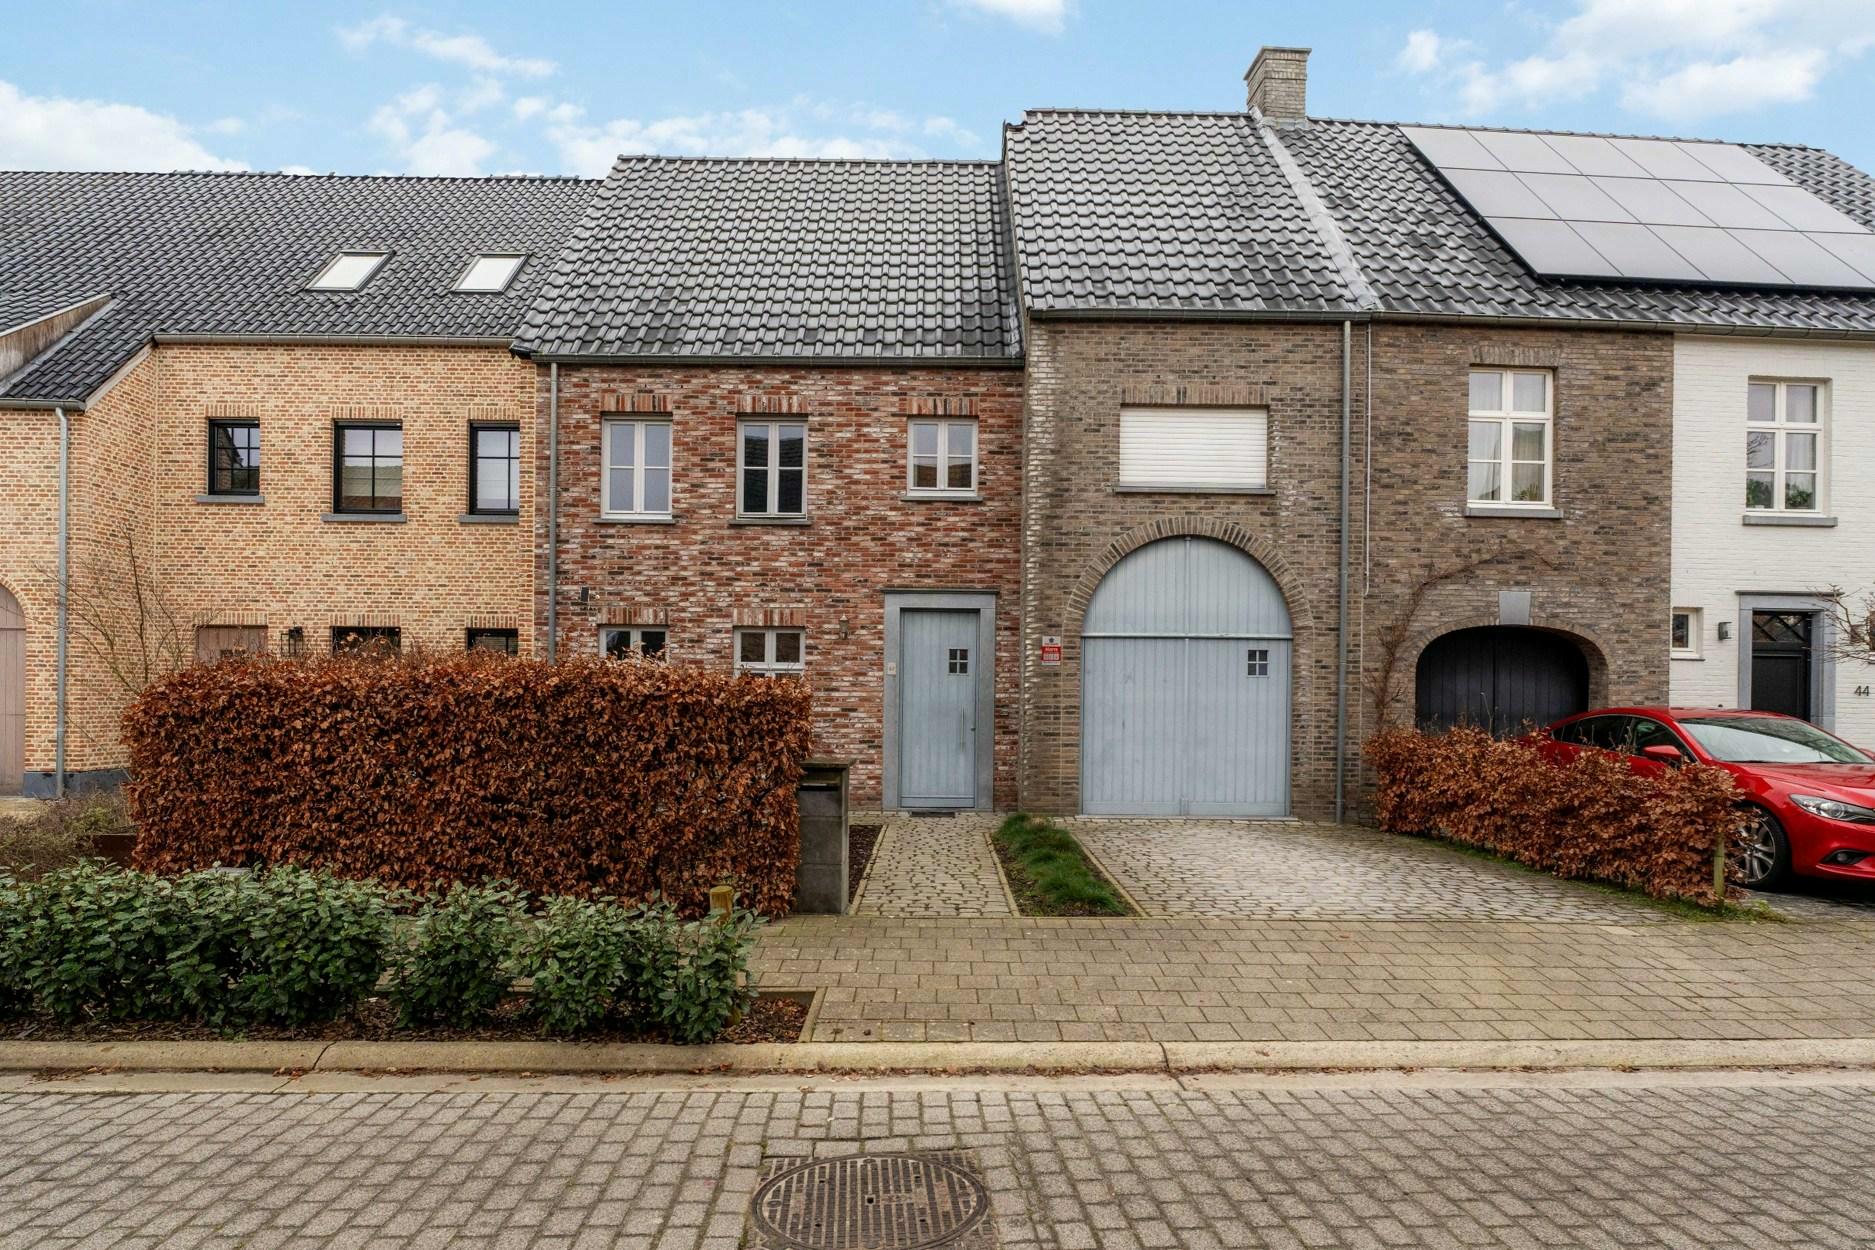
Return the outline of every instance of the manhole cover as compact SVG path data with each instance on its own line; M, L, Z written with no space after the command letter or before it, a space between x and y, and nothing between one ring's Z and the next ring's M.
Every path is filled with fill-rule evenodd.
M958 1164L936 1156L872 1155L818 1160L786 1168L763 1184L754 1196L752 1217L757 1229L773 1246L811 1250L911 1250L949 1245L979 1226L988 1214L989 1198L982 1182Z

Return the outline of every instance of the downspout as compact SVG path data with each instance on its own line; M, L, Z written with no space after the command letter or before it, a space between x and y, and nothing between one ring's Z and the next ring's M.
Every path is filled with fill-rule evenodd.
M547 502L548 517L547 534L548 538L547 569L548 592L547 619L547 653L550 662L557 660L557 614L558 592L557 565L558 467L558 362L549 362L550 387L548 452L549 456Z
M59 426L57 528L56 670L54 751L54 774L55 798L64 799L66 787L66 750L67 728L69 556L70 419L65 408L59 406L55 411Z
M1346 811L1345 777L1346 773L1348 706L1350 544L1349 540L1351 473L1351 392L1352 376L1351 353L1352 320L1342 323L1342 348L1339 531L1336 726L1335 757L1335 821L1344 823Z

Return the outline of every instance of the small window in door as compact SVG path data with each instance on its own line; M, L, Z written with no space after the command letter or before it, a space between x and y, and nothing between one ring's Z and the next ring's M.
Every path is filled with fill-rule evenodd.
M1267 677L1269 673L1269 650L1262 648L1249 648L1247 652L1247 676L1256 678Z
M967 648L950 648L948 652L948 672L952 675L964 675L969 673L969 652Z

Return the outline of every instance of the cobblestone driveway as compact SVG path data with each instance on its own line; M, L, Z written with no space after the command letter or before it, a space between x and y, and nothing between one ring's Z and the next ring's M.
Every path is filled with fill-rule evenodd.
M1006 917L1016 914L988 836L1000 818L978 814L918 818L896 813L877 819L883 825L881 841L854 909L855 914L904 917Z
M1844 1176L1875 1154L1875 1098L1868 1083L1748 1087L1365 1088L838 1091L637 1093L0 1095L0 1250L72 1247L510 1247L736 1250L764 1157L938 1149L967 1151L988 1181L995 1227L1006 1250L1297 1247L1847 1247L1875 1245L1864 1194Z
M1668 918L1661 910L1611 894L1468 856L1434 843L1353 827L1324 824L1159 820L1116 820L1082 817L1065 822L1081 842L1149 915L1206 917L1420 919L1485 919L1643 923Z

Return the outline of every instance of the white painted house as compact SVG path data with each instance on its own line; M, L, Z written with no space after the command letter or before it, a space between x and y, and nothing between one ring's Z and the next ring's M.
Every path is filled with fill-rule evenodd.
M1823 592L1839 587L1853 606L1875 591L1875 343L1684 335L1676 340L1673 459L1671 697L1675 705L1765 708L1801 715L1863 746L1875 746L1875 666L1838 653Z

